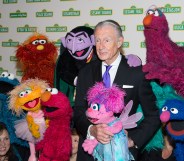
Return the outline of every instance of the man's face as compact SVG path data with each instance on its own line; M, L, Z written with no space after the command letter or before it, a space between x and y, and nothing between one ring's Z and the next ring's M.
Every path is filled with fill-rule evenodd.
M96 29L95 34L95 39L97 54L99 58L100 59L108 64L111 64L117 58L118 54L118 48L122 45L123 41L123 37L119 38L118 37L116 30L113 27L109 25L104 25L106 26L99 27Z
M10 142L9 135L7 131L8 130L3 130L0 134L0 156L2 156L6 155L6 154L8 151L10 147Z

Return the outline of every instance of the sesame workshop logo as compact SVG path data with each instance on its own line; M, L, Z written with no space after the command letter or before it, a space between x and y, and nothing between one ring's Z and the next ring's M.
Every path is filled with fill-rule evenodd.
M93 16L103 16L112 15L112 9L105 9L102 7L98 8L100 9L94 10L90 10L90 15Z
M19 70L16 71L16 76L23 76L23 71Z
M67 32L67 26L60 26L57 24L53 25L55 26L47 26L46 28L46 32Z
M77 1L75 0L59 0L62 1L66 1L64 2L69 1Z
M17 56L10 56L10 61L13 62L17 62L18 61L16 57Z
M80 16L80 10L75 10L72 8L68 9L70 10L66 10L62 11L62 16Z
M183 47L184 47L184 42L176 42L177 45Z
M8 72L8 70L6 70L2 67L0 67L0 75L2 72L6 72L4 71Z
M27 12L22 12L19 10L18 10L15 12L10 13L10 18L26 18L27 16Z
M59 40L54 41L54 43L56 47L60 47L61 43L61 39L57 39Z
M6 4L17 3L17 0L3 0L3 4Z
M92 26L87 23L85 23L84 26L89 27L93 29L96 27L94 26Z
M26 3L30 3L39 2L51 2L51 0L26 0Z
M131 6L131 7L127 9L123 9L123 14L126 15L130 15L143 14L143 8L136 8L136 6Z
M124 42L123 45L122 49L123 48L129 48L130 44L129 42Z
M17 32L36 32L37 31L37 27L30 27L30 26L26 24L25 26L21 27L17 27Z
M9 28L7 27L3 27L1 24L0 26L0 33L5 33L9 31Z
M180 30L178 31L184 30L184 21L180 24L174 24L173 26L173 30L177 31Z
M45 9L41 10L43 11L37 12L36 13L36 17L53 17L53 12L52 11L48 11Z
M166 6L160 8L162 12L167 13L181 13L181 7L173 7L169 4L164 5Z
M19 45L19 42L15 41L14 41L11 39L7 40L9 41L3 41L2 43L2 47L15 47Z

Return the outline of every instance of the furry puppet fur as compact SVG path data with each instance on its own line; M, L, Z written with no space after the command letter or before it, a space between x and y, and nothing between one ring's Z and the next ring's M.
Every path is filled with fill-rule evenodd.
M167 100L160 111L160 118L163 123L166 123L166 129L168 133L175 141L175 143L174 154L177 161L183 161L184 159L184 123L183 125L184 119L184 98L183 100L175 99L171 99Z
M156 97L156 104L159 110L160 110L168 99L182 99L182 97L176 94L175 90L170 85L166 84L162 86L157 83L153 81L152 80L151 84L153 91ZM160 127L160 128L154 136L149 142L146 146L145 149L146 150L149 152L150 150L155 149L155 150L164 148L164 141L162 127ZM138 111L141 111L141 109L140 107Z
M146 78L149 79L157 79L162 83L166 83L172 85L175 90L182 96L184 96L184 47L180 47L170 39L169 34L169 29L167 20L163 12L159 9L155 7L153 9L149 9L146 16L143 21L144 29L145 40L147 52L146 55L146 63L143 67L144 72L147 72Z
M21 119L22 120L15 121L15 132L17 136L18 137L29 142L30 150L30 154L29 161L36 161L35 150L35 143L36 143L43 139L43 136L46 129L46 124L43 112L41 109L41 102L40 98L41 96L49 86L48 85L45 81L37 79L28 79L19 85L15 87L12 91L9 92L10 96L9 107L17 116L21 115L24 111L26 111L25 118Z
M15 86L19 85L19 82L17 78L15 78L14 74L6 72L2 72L0 76L0 122L2 122L6 125L10 138L10 142L13 146L16 152L16 155L19 159L19 161L23 160L20 158L26 157L27 153L26 154L22 154L21 152L18 152L18 147L21 147L21 149L25 149L26 152L28 152L29 151L28 146L28 142L17 137L15 133L14 122L14 121L19 120L23 118L23 115L19 116L19 117L12 114L12 111L8 109L9 94L8 94Z
M97 59L96 51L93 32L94 32L92 28L84 26L78 26L66 34L66 36L61 38L60 54L57 62L55 74L55 87L59 90L66 94L70 101L72 106L74 104L75 90L75 88L77 81L78 74L81 68L85 66L85 64L86 64L96 59ZM132 54L126 56L128 64L131 66L137 66L141 65L141 60L136 56Z
M69 160L72 148L71 136L70 123L72 115L72 109L69 102L68 98L62 93L60 92L55 88L50 89L46 89L48 90L42 94L41 98L43 107L44 115L49 118L49 125L44 135L44 139L36 145L36 149L40 151L40 154L39 161L67 161Z
M17 47L16 56L18 60L21 64L21 69L23 73L22 81L29 79L36 78L41 79L47 81L52 88L53 84L54 78L54 73L57 56L57 49L53 42L49 41L48 37L46 35L38 33L34 33L26 40L20 45Z
M104 123L109 125L107 129L113 133L114 135L111 140L109 144L103 144L99 142L95 139L88 138L84 141L83 146L84 150L93 155L93 157L99 161L107 161L111 160L116 161L128 161L133 159L133 157L130 153L128 149L128 140L126 135L124 129L132 128L137 126L136 122L142 117L142 113L138 113L128 116L132 106L132 102L131 100L125 108L124 104L124 100L125 92L116 86L114 84L111 88L106 88L103 83L96 83L88 92L87 101L88 99L89 107L87 111L86 115L91 123L96 124ZM120 117L116 118L113 113L121 113Z

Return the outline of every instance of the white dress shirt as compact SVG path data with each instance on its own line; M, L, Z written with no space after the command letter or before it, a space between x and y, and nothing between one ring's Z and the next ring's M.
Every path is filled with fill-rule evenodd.
M112 66L109 71L111 82L111 87L113 83L117 72L118 67L120 63L122 56L120 53L119 54L116 60L111 64L110 65ZM87 138L90 139L94 139L94 138L90 133L90 127L94 125L90 125L88 128L87 134ZM105 72L107 64L104 62L102 62L102 78L103 76L103 75Z
M117 72L118 67L122 57L122 56L119 52L119 54L115 61L111 64L110 65L112 66L109 71L111 82L110 81L111 85L111 87L113 83ZM104 73L105 73L107 64L104 62L102 62L102 78Z

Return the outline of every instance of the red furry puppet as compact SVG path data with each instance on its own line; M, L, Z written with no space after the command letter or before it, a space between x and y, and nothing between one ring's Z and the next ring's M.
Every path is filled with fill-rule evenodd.
M46 36L42 34L36 33L35 33L29 37L23 44L18 46L16 53L17 60L20 61L22 70L23 70L23 74L22 81L26 80L30 78L38 78L47 81L51 87L53 86L54 74L55 65L57 57L57 49L54 43L50 42Z
M36 149L40 151L40 154L39 161L67 161L69 160L72 149L71 135L70 128L70 123L72 115L72 109L69 102L68 98L62 93L60 92L55 88L50 88L46 90L46 91L41 97L44 114L49 120L49 125L44 135L44 139L36 145Z

